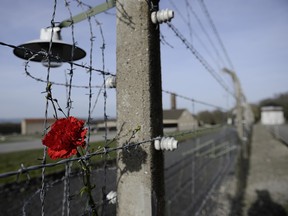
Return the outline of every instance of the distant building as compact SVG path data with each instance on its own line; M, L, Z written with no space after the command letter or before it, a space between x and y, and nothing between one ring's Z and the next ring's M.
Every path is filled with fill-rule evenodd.
M170 110L163 110L163 126L165 131L175 131L192 130L198 128L198 121L188 110L184 109L174 109ZM25 135L34 134L43 134L44 129L44 125L45 119L43 118L26 119L22 120L21 125L21 134ZM116 119L108 119L105 123L104 120L92 120L91 127L91 131L104 131L107 126L108 131L117 131L116 127L117 121ZM51 126L56 120L50 117L47 121L47 127Z
M284 124L285 122L284 114L283 109L282 107L276 106L266 106L261 108L261 123L264 125L275 125Z
M198 127L198 122L196 118L186 109L171 109L169 110L163 110L163 126L165 131L177 131L190 130L197 129Z
M21 122L21 134L24 135L28 135L43 134L45 127L45 119L43 118L31 118L27 119L23 119ZM92 121L91 126L91 131L94 131L97 126L99 126L101 130L103 126L104 127L105 127L104 121L98 120L100 121ZM107 124L108 129L112 129L116 128L116 121L114 120L111 121L109 120L108 119ZM48 128L49 127L57 120L53 118L48 118L46 127ZM81 119L84 120L85 122L85 119Z
M41 118L30 118L28 119L23 119L21 122L21 134L24 135L39 134L43 134L44 130L44 127L45 119ZM50 118L48 119L47 120L47 127L51 125L55 122L55 120L54 118Z
M163 110L163 127L166 132L169 131L192 130L198 128L198 122L195 117L193 117L191 113L187 110L185 109L173 109L169 110ZM108 131L116 131L116 119L110 119L106 121L106 126L108 129ZM104 131L105 129L105 122L102 120L98 120L93 123L94 124L97 131Z
M93 128L97 131L105 131L105 129L106 127L108 131L116 131L117 123L116 119L109 119L105 122L104 120L97 120L94 122L92 122L92 125L96 127Z

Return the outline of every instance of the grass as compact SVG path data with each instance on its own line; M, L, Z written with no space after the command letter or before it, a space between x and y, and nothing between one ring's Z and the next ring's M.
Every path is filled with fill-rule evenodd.
M29 150L17 152L10 153L0 154L0 174L12 171L16 171L20 169L22 163L25 168L30 166L39 165L42 163L43 151L41 148L36 150ZM183 135L175 137L179 142L201 136L220 130L221 127L215 127L196 131L192 133L183 133ZM20 182L27 180L27 175L24 173L20 174L22 175L0 178L0 184L12 183L16 181ZM61 165L59 165L52 167L46 168L46 175L64 171L65 167L65 163ZM95 142L91 144L91 148L92 152L99 148L104 147L104 140L99 142ZM95 165L95 164L99 164L103 160L103 156L98 155L91 158L91 163ZM41 176L42 169L40 169L33 171L29 171L29 177L33 178ZM108 160L114 160L116 157L116 151L114 151L109 153ZM48 155L46 163L54 163L60 160L51 160ZM78 163L74 163L72 168L75 169L79 168ZM109 145L111 148L116 146L116 142L114 142ZM169 136L176 136L176 133L170 133L169 132Z

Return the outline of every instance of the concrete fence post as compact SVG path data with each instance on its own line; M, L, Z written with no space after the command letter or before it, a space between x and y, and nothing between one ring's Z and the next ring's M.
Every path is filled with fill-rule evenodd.
M116 51L117 59L117 130L119 135L118 146L122 146L128 143L136 143L163 135L162 96L160 55L159 26L151 22L151 7L153 2L154 10L158 5L158 0L149 1L143 0L116 0L117 20L117 49ZM144 216L155 215L159 216L164 215L165 208L164 195L164 170L163 153L154 149L153 143L147 143L142 145L117 152L117 216Z

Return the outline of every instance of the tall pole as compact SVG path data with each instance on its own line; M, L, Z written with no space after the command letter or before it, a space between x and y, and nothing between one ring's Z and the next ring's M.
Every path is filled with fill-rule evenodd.
M233 81L235 91L236 103L236 114L237 132L240 139L241 140L242 140L244 135L243 120L243 109L242 104L243 96L244 96L242 92L240 82L235 72L232 71L226 68L224 68L223 71L230 75Z
M154 138L163 134L162 97L161 74L159 33L159 27L151 22L151 3L158 8L158 0L149 1L145 0L116 0L117 20L117 49L116 53L117 57L117 129L119 138L117 145L121 147L129 143L136 143ZM164 165L162 152L154 149L152 142L120 151L117 155L117 216L144 216L155 215L159 216L164 215L165 204L164 199Z

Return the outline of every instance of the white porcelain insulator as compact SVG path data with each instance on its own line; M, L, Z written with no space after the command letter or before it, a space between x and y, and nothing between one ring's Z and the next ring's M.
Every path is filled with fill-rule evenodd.
M154 146L156 150L167 150L172 151L178 148L178 141L176 140L172 137L164 137L162 138L160 139L162 140L155 140L154 142Z
M166 22L171 21L171 20L174 16L174 11L172 10L165 9L167 10L161 10L152 12L151 15L151 19L154 24Z
M61 33L61 29L58 27L52 27L54 28L48 27L50 28L42 28L40 32L40 39L44 41L50 41L52 37L52 41L58 41L62 40Z
M105 84L106 88L116 88L116 77L114 76L110 76L106 79Z
M114 191L110 191L106 196L107 201L108 199L109 204L116 204L117 193Z

